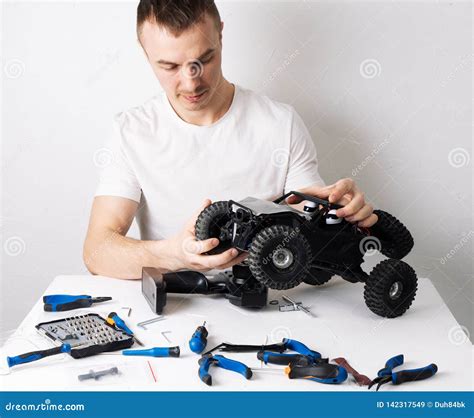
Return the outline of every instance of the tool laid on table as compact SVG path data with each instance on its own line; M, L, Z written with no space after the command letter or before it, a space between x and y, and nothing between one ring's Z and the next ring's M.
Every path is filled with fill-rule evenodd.
M284 338L281 344L284 350L276 352L268 350L260 350L257 354L257 358L266 364L269 363L283 365L295 364L302 366L308 366L317 363L327 363L328 359L322 359L321 353L310 349L304 344L296 340L288 339ZM299 354L291 354L281 352L288 350L294 351Z
M320 363L307 366L302 366L291 364L285 368L285 372L291 380L292 379L301 378L325 384L339 384L343 382L347 379L347 372L345 368L336 364L324 363Z
M163 357L180 357L180 349L178 345L174 347L154 347L149 349L137 350L126 350L122 351L122 354L128 356L140 356Z
M206 321L204 321L203 325L196 328L196 329L191 338L189 342L189 346L192 352L199 354L200 353L204 350L207 344L207 340L208 332L205 326L206 325Z
M120 372L119 371L117 367L112 367L112 368L104 370L98 371L91 370L86 374L78 375L78 380L81 381L92 379L97 380L104 376L109 375L116 375Z
M50 349L35 351L12 357L6 357L9 367L25 363L36 361L56 354L67 353L76 359L91 356L104 352L122 350L131 347L134 341L132 336L120 330L107 326L104 319L96 314L87 314L41 323L36 325L36 329L42 334L58 346Z
M404 358L403 354L400 354L391 358L386 362L385 367L378 372L378 377L374 378L368 388L369 390L373 385L377 384L376 390L378 391L381 385L391 382L395 385L398 385L406 382L423 380L434 376L438 370L437 365L433 363L427 366L421 368L415 369L402 370L397 372L393 372L393 369L403 364L404 362Z
M340 357L332 360L333 361L337 364L343 367L352 375L359 386L368 386L372 382L370 378L357 372L354 368L353 369L345 358Z
M315 357L322 356L316 352L311 350L303 344L298 342L295 340L290 340L285 338L282 342L267 345L265 344L256 345L240 344L236 344L228 343L224 342L205 352L203 356L211 353L215 351L231 352L238 353L250 352L269 351L274 352L281 353L288 349L289 345L292 345L292 347L298 347L298 349L302 351L302 355L303 354L311 355ZM297 345L296 343L300 344L302 345ZM295 351L299 351L292 348Z
M285 295L282 295L282 299L288 302L292 305L293 305L294 310L299 310L303 312L312 317L314 317L313 313L307 308L303 306L301 302L296 302L292 300L292 299Z
M239 373L247 379L251 379L253 374L251 369L243 363L238 361L227 358L221 355L204 355L198 362L200 367L198 373L201 380L205 383L210 386L212 385L212 378L209 373L209 369L211 365Z
M107 317L106 319L106 323L113 327L115 327L123 331L134 338L135 341L138 345L143 346L143 343L135 336L133 332L125 323L115 312L111 312Z
M148 320L147 320L137 323L137 326L145 330L146 330L146 325L152 324L152 323L167 319L163 316L159 316L157 317L152 318Z
M99 303L107 301L112 300L112 297L94 297L87 295L79 295L57 294L52 295L47 295L43 296L44 307L44 311L51 312L59 312L77 309L82 308L87 308L91 306L95 303Z

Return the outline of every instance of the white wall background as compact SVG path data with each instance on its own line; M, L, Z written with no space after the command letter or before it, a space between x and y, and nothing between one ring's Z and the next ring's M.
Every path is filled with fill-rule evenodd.
M469 2L351 1L235 2L219 1L218 5L224 22L224 75L230 80L295 106L309 127L319 151L321 173L328 183L343 177L354 177L371 202L402 219L415 236L416 246L407 260L422 277L430 277L466 332L472 332L473 275L472 146L472 6ZM113 114L146 100L160 89L137 43L134 28L136 2L9 2L3 3L1 64L2 68L2 183L1 252L2 260L1 331L15 328L55 275L85 273L81 255L98 168L104 136Z

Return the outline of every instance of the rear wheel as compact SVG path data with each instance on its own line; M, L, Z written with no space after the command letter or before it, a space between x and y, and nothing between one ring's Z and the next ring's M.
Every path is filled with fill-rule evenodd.
M230 248L231 248L232 241L224 227L231 218L230 210L228 201L217 201L205 208L198 216L195 226L195 235L198 240L205 240L211 238L218 238L220 242L218 246L207 252L207 254L218 254L223 252Z
M392 318L400 316L408 310L412 303L415 297L417 288L417 277L415 271L407 264L402 261L393 259L387 259L377 264L371 272L366 282L364 290L364 297L366 304L370 310L378 315L385 317Z
M305 283L312 285L321 285L326 283L332 278L334 274L330 272L314 267L313 266L310 270L309 274L304 280Z
M266 228L259 232L254 238L249 249L249 255L247 259L250 269L255 278L269 288L281 290L295 287L308 277L311 265L312 256L310 246L305 236L303 235L294 228L284 225L275 225Z
M380 252L388 257L400 260L410 252L414 244L413 237L406 227L396 218L390 214L381 210L375 210L374 212L378 217L378 221L370 228L371 234L380 240Z

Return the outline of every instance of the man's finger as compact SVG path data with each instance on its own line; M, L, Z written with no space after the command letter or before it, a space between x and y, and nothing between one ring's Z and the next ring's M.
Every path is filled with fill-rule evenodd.
M358 226L362 228L369 228L375 224L378 220L378 216L377 215L373 213L373 214L369 216L369 217L358 223Z
M219 243L219 240L216 238L209 238L211 239L203 240L198 240L192 239L195 241L192 243L188 243L190 244L185 246L185 249L190 249L190 253L200 255L209 251L216 247Z
M220 254L214 255L200 255L196 256L196 261L203 266L207 268L216 268L217 266L224 265L228 263L232 260L238 256L238 249L232 248Z
M359 191L353 180L349 178L345 178L338 181L334 184L332 189L328 197L329 202L333 203L337 203L344 195L348 194L353 195Z
M354 196L351 201L342 208L338 209L336 213L337 217L349 217L354 215L365 205L365 201L363 193L357 192Z
M238 264L245 260L248 256L248 254L247 252L243 252L243 253L239 255L233 259L229 262L225 264L218 266L217 266L214 268L221 269L225 269L231 267L236 264Z
M345 218L348 221L352 223L362 221L369 217L373 212L373 206L369 204L366 203L360 210L353 215Z

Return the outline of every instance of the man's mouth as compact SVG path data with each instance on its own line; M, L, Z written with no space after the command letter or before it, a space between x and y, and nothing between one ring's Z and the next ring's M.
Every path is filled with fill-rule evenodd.
M200 100L207 92L208 91L205 91L201 93L201 94L193 96L183 96L186 100L192 103L194 103Z

